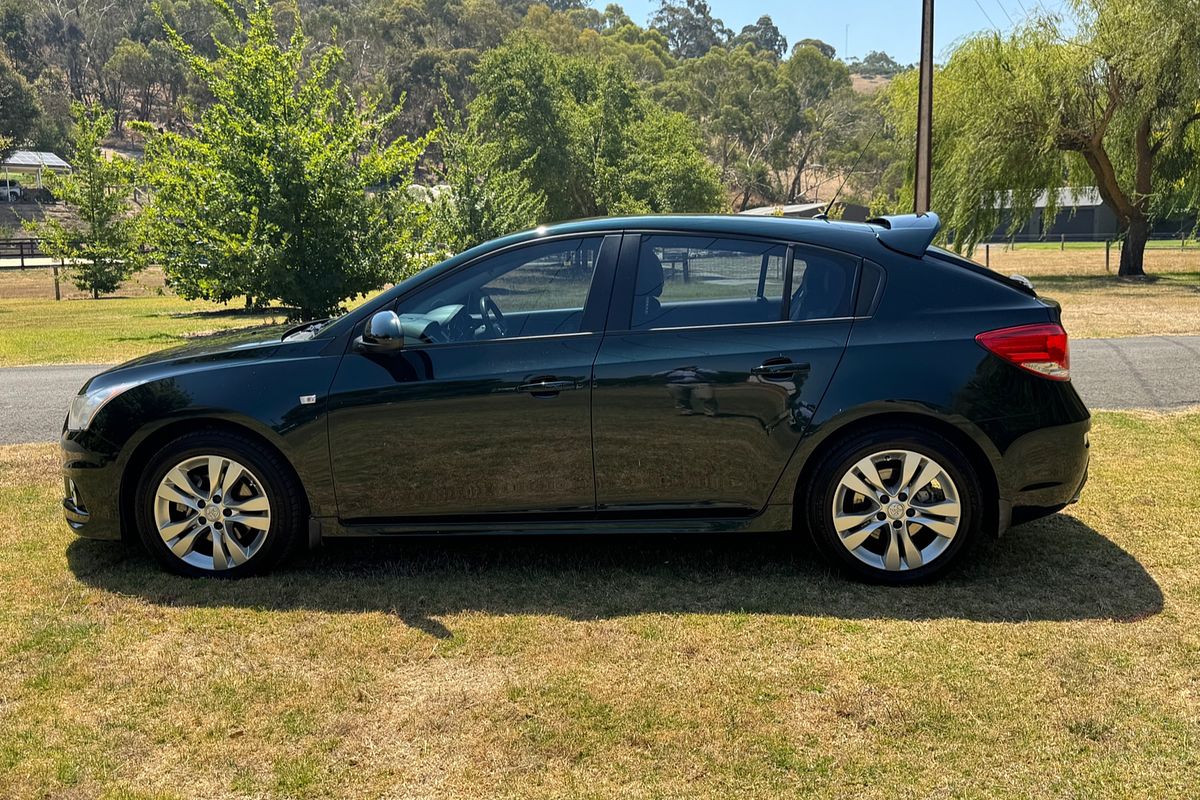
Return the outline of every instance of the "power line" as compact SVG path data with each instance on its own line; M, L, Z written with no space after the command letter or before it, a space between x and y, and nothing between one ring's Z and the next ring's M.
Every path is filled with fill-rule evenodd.
M993 29L999 34L1000 33L999 29L992 20L980 2L980 0L974 0L975 4Z
M1012 18L1006 8L1001 2L1001 0L995 0L996 5L998 5L1005 16L1008 20L1011 26L1016 26Z

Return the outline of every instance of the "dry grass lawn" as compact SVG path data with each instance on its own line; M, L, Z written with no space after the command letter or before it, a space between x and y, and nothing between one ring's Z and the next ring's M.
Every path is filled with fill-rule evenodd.
M1103 246L1073 247L1061 251L1056 247L1020 245L1014 251L992 245L989 259L991 268L1005 274L1019 273L1031 279L1040 295L1055 299L1062 304L1064 324L1072 337L1081 338L1200 333L1200 249L1193 244L1184 250L1174 247L1152 247L1146 252L1145 270L1154 279L1150 282L1120 281L1105 270ZM1113 248L1111 270L1117 270L1118 252ZM981 247L972 257L981 263L986 259Z
M273 576L235 583L171 578L120 545L76 540L60 520L57 454L52 446L0 447L0 796L8 798L782 797L1194 798L1200 781L1200 529L1200 414L1165 416L1105 413L1096 418L1092 481L1071 513L1015 529L1000 543L983 543L968 567L937 586L895 590L854 585L833 576L785 537L492 539L339 544Z

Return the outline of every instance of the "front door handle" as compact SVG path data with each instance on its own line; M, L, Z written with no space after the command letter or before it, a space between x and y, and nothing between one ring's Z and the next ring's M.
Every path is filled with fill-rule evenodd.
M545 379L523 384L517 386L517 391L531 394L535 397L551 397L556 396L562 391L577 389L579 385L578 381L568 380Z
M766 377L778 377L792 375L798 372L808 371L811 366L807 363L797 363L788 360L784 361L771 361L751 369L751 374Z

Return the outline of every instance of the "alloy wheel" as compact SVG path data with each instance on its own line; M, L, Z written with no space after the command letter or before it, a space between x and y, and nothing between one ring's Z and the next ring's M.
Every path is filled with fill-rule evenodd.
M154 520L159 536L174 555L183 562L200 569L219 572L245 564L261 549L270 532L271 508L261 480L242 464L228 457L217 455L201 455L188 458L168 470L159 483L154 498Z
M930 456L909 450L886 450L862 458L850 467L837 484L832 504L833 524L840 543L860 561L874 568L887 571L908 571L930 564L945 552L959 530L962 513L958 490L946 469Z

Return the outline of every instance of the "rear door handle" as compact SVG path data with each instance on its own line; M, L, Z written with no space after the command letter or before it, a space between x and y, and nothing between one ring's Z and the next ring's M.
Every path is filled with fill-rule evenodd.
M807 363L796 363L789 361L777 361L775 362L768 362L756 367L752 368L751 374L768 377L776 377L790 375L794 374L798 372L808 371L811 366Z
M517 391L531 394L535 397L554 397L562 391L577 389L579 385L577 381L567 380L558 380L546 379L523 384L517 386Z

